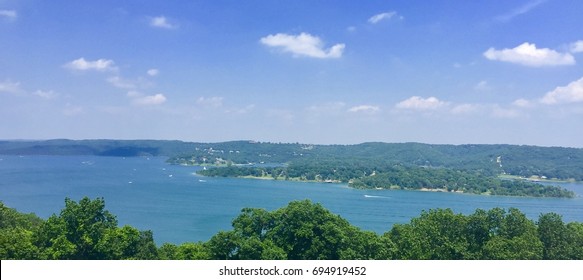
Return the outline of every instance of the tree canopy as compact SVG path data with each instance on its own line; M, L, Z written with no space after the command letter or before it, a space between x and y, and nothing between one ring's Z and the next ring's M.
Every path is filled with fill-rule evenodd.
M59 214L43 220L32 214L23 214L0 203L0 259L158 259L181 260L333 260L343 259L414 260L477 260L494 259L498 260L535 259L583 260L583 223L577 222L564 223L560 215L553 213L541 214L537 222L528 219L519 209L494 208L489 210L478 209L470 215L457 214L450 209L433 209L423 212L408 223L395 225L383 234L362 230L352 225L348 221L326 209L320 204L307 200L290 202L287 206L271 211L255 208L245 208L232 220L232 230L218 232L206 242L187 242L179 245L166 243L159 247L155 245L152 232L139 230L127 225L118 228L115 216L105 209L105 201L101 198L92 199L84 198L77 202L69 199L65 199L65 207Z

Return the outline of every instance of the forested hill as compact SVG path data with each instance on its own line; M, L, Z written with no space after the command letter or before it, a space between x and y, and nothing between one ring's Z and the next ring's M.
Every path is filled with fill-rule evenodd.
M174 157L168 161L177 164L229 164L272 163L291 163L297 165L311 166L326 165L332 166L340 164L344 166L348 163L359 166L392 166L397 165L430 167L474 171L490 176L504 174L509 174L527 177L534 176L567 180L572 179L583 182L583 149L577 148L549 147L506 145L440 145L416 143L366 143L354 145L318 145L259 143L245 141L221 143L200 145L191 154Z
M292 163L310 165L325 163L350 162L357 165L366 165L389 166L396 165L453 168L451 169L477 171L484 175L510 174L528 177L532 176L583 181L583 149L579 148L545 147L509 145L440 145L416 143L366 143L354 145L322 145L269 143L249 141L238 141L215 143L199 143L176 141L148 140L49 140L45 141L0 141L0 154L17 155L87 155L110 156L167 156L172 164L238 164L261 163Z
M195 150L195 143L176 141L154 140L78 140L56 139L55 140L33 141L0 141L0 154L11 155L86 155L127 157L140 156L174 156Z

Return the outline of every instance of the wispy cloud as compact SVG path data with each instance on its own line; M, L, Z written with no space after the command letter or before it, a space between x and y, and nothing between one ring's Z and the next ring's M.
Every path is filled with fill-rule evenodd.
M102 72L109 71L116 71L117 69L113 60L100 59L93 61L87 61L82 57L72 61L64 65L64 67L72 70L79 71L86 71L93 70Z
M544 97L540 99L540 102L547 105L550 105L566 103L572 103L583 102L583 77L578 80L570 83L566 86L561 86L556 88L550 92L546 93Z
M490 90L490 87L487 81L483 80L482 80L474 86L474 90L481 92L487 91Z
M491 112L491 115L496 118L513 119L523 116L520 112L514 109L512 109L504 108L498 105L494 105Z
M107 82L108 82L112 85L118 88L127 89L133 89L137 87L135 83L131 81L124 79L119 76L113 76L108 78L107 77Z
M222 107L224 98L215 96L213 97L200 97L198 98L196 103L199 105L206 107L215 108Z
M507 22L520 15L525 14L537 7L546 2L546 0L535 0L527 3L513 10L508 13L495 17L495 20L501 22Z
M15 20L18 16L17 12L14 10L0 10L0 17L3 17L9 20Z
M576 64L574 57L569 53L560 53L554 50L546 48L537 48L536 45L526 42L514 48L498 50L491 48L484 52L483 54L487 59L512 63L533 67L549 66L572 65Z
M384 20L389 20L394 17L397 16L397 12L393 11L389 11L391 12L385 12L377 14L373 16L368 19L368 22L372 24L376 24ZM403 17L401 16L398 18L402 19Z
M363 113L372 114L376 113L380 111L380 109L378 106L370 105L358 105L360 106L355 106L348 109L347 111L353 113Z
M160 75L159 74L160 71L157 69L150 69L146 71L148 72L147 73L148 75L153 77L154 76Z
M464 114L468 114L477 112L480 108L480 106L476 104L458 104L452 108L450 112L453 114L457 115Z
M22 90L20 87L20 83L18 82L14 82L7 80L8 81L0 82L0 93L7 93L16 94L22 92Z
M158 105L165 103L167 99L163 94L159 93L158 94L146 96L139 96L133 97L132 103L135 105L141 106L145 106Z
M260 39L261 43L269 47L277 48L285 52L292 53L295 57L303 56L315 58L340 58L342 55L346 44L337 44L327 49L324 49L324 44L320 38L316 36L313 36L307 33L302 33L298 35L291 35L283 33L279 33L274 35L269 35Z
M575 42L571 44L570 43L570 48L569 48L571 53L579 53L583 52L583 40L578 40L580 41Z
M513 104L512 105L523 108L529 108L534 106L535 105L532 101L522 98L520 98L511 103Z
M59 95L52 90L46 91L42 90L38 90L32 93L35 96L45 99L49 100L50 99L54 99Z
M447 105L447 102L442 101L435 97L424 98L417 96L413 96L396 104L396 108L400 109L419 110L434 110Z
M76 116L84 113L85 111L83 107L75 105L73 105L69 103L67 103L65 108L62 111L63 115L70 117Z
M173 24L169 22L169 19L164 16L156 16L158 17L154 17L150 18L150 26L158 28L167 29L175 29L179 27L177 24Z

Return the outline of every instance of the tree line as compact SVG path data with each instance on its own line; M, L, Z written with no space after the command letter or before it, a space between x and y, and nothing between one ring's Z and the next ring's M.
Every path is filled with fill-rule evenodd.
M217 177L247 177L272 178L278 180L291 180L347 183L351 187L362 189L403 189L414 190L427 189L451 192L458 192L480 194L540 197L559 197L572 198L576 196L573 192L557 186L544 185L537 183L515 180L504 180L497 177L487 176L474 172L442 168L435 168L397 165L389 166L378 164L373 161L349 161L311 161L299 163L295 162L285 166L265 167L248 167L230 166L200 170L196 173L206 176Z
M232 222L232 230L218 232L206 242L188 242L181 244L166 243L157 247L151 231L141 231L130 226L119 227L115 216L105 209L105 201L101 198L94 199L84 198L78 202L65 198L65 206L58 215L54 214L45 221L33 214L21 213L0 203L0 259L119 259L220 260L355 260L360 259L407 260L428 259L432 260L535 259L583 259L583 222L564 223L560 215L553 213L541 214L537 221L530 220L516 208L506 210L499 208L485 210L479 209L469 215L455 213L450 209L435 209L423 212L406 224L398 224L382 234L362 230L352 225L345 219L332 213L321 205L307 200L290 202L287 206L273 211L254 208L244 208Z

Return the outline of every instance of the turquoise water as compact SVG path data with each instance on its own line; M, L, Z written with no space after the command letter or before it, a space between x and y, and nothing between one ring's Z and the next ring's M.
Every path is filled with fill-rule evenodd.
M578 197L573 199L504 197L427 192L376 190L355 190L341 184L328 184L225 178L210 178L202 177L192 174L201 167L174 166L165 164L164 158L125 158L82 156L0 156L0 198L5 204L22 212L33 212L44 218L63 209L65 196L77 200L85 196L92 198L101 197L105 198L107 209L117 216L120 225L128 224L143 230L152 229L156 243L170 242L178 244L189 241L205 241L220 230L230 230L232 221L245 206L272 210L285 206L292 200L307 199L320 203L333 212L340 215L362 229L383 233L396 223L408 223L411 218L419 216L422 210L437 208L450 208L459 213L470 214L477 208L488 209L495 207L516 207L536 221L540 213L555 212L561 214L565 221L583 221L583 184L563 184L563 186L576 192Z

